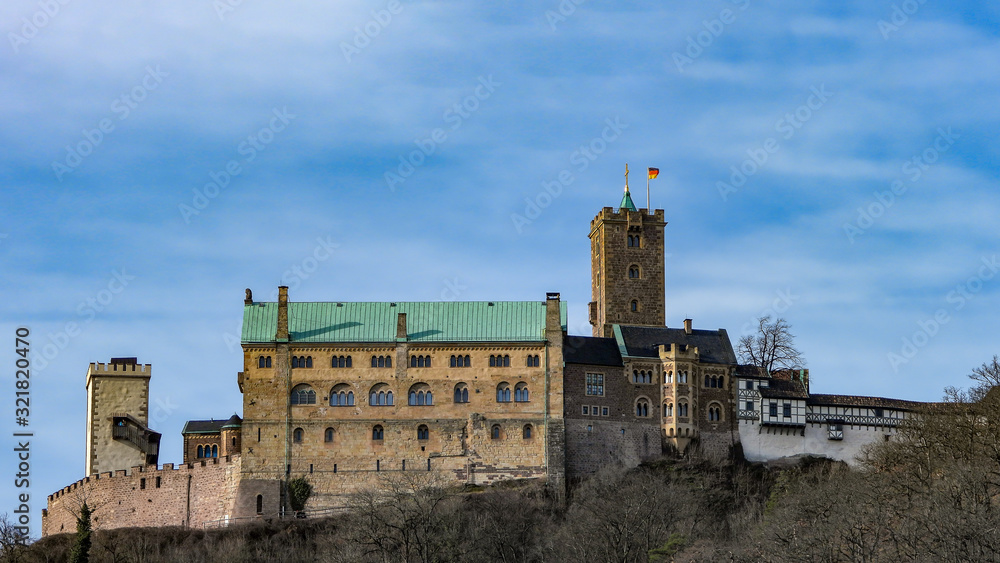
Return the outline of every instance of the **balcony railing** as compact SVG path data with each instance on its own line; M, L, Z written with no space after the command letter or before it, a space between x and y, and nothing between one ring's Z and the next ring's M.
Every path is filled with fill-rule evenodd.
M159 443L161 435L149 429L135 421L130 417L113 417L112 435L113 439L129 442L146 455L147 463L156 463L158 458Z

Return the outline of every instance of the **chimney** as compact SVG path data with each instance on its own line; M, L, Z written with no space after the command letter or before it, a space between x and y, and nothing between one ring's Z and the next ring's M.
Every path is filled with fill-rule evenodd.
M278 291L278 313L276 339L279 342L287 342L289 339L288 312L288 286L279 286Z
M684 330L685 334L689 335L692 334L692 319L688 318L683 321Z
M397 341L406 341L408 335L407 330L406 313L397 313L397 322L396 337Z

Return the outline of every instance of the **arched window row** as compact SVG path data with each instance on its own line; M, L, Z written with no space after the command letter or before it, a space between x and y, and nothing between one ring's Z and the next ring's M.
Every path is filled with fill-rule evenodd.
M653 374L652 370L633 370L633 383L640 384L646 384L653 383Z
M515 384L514 395L514 402L529 402L529 390L527 384L522 382Z
M649 417L649 403L648 399L641 398L636 401L635 408L635 412L637 417Z
M489 367L510 367L510 359L509 355L490 355L489 362Z
M431 356L417 355L410 355L410 367L431 367Z
M537 355L528 355L526 362L527 367L540 367L540 356L536 354Z
M722 421L722 414L720 406L710 406L708 409L708 421Z
M724 388L724 376L712 376L705 374L704 385L707 388Z
M464 383L457 383L454 389L454 403L469 403L469 391L468 386Z
M450 358L450 367L454 368L459 367L471 367L471 359L470 355L452 355Z
M260 356L258 359L258 368L272 368L272 358L269 356Z
M673 404L671 403L665 403L663 409L663 413L664 417L672 417L673 415Z
M676 371L676 383L688 383L688 371ZM665 383L672 383L675 375L673 371L667 371L665 378Z
M510 386L507 382L503 382L497 385L496 392L496 401L502 403L511 401L511 391Z
M689 405L686 403L680 403L677 407L677 417L685 417L689 416Z
M392 390L387 384L381 383L372 387L369 393L369 406L394 406L394 399Z
M640 247L641 245L640 235L628 235L628 247Z
M424 383L418 383L411 386L408 395L408 406L429 406L433 405L433 395L428 385Z
M641 278L641 273L640 268L636 265L631 265L628 270L628 277L631 279L637 279Z
M349 356L333 356L331 362L331 368L352 368L352 357L348 355Z
M200 445L197 446L196 457L199 458L218 458L218 445Z
M371 361L371 367L375 368L376 367L380 368L383 367L392 368L392 357L387 355L385 356L372 356Z
M218 457L218 446L207 446L198 446L198 457ZM425 441L430 439L430 430L428 424L419 424L416 429L416 439ZM376 441L383 441L385 437L385 431L382 425L377 424L371 427L371 440ZM490 438L496 440L505 438L506 434L501 424L493 424L490 430ZM306 442L306 433L303 428L298 427L293 430L292 437L294 443L299 444ZM323 442L327 444L334 444L336 437L336 429L328 426L323 433ZM522 438L526 440L533 438L534 434L533 424L525 424L521 429Z
M312 357L310 356L292 356L291 368L312 368L313 364Z
M290 403L293 405L309 405L316 404L316 392L307 384L301 384L294 387L291 392Z
M340 384L335 386L331 391L329 405L337 407L344 407L355 406L355 398L353 390L348 384Z

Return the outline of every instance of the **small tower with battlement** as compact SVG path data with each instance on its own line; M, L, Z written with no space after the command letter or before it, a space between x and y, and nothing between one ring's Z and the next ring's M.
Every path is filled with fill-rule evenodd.
M664 210L636 209L627 186L618 209L607 207L603 208L592 221L590 231L592 270L592 298L589 315L594 337L613 337L611 324L650 326L665 326L664 245Z
M112 358L110 363L90 363L87 374L86 475L126 469L136 466L157 463L160 435L148 428L149 383L151 375L151 364L137 364L137 358Z

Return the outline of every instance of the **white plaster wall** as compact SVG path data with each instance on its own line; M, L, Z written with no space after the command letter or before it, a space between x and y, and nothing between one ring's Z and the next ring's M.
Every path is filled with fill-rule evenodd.
M813 455L846 462L851 465L857 465L856 458L865 444L884 441L887 434L894 434L895 430L885 427L861 426L844 426L844 440L828 440L828 429L826 424L806 424L803 436L802 428L763 427L752 421L740 421L739 430L744 453L747 460L757 462L766 462L794 456Z

